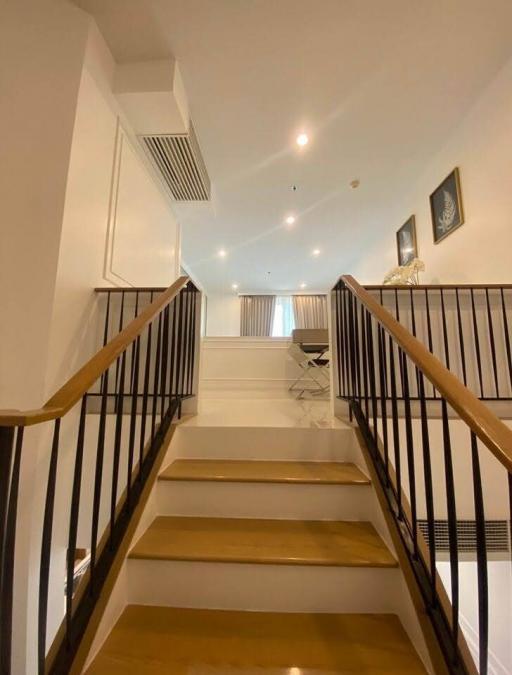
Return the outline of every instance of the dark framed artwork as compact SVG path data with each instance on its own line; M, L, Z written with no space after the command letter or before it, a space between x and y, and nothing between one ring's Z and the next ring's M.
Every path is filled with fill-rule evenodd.
M415 217L413 214L399 229L396 234L398 259L399 265L401 266L409 264L413 259L417 257L416 226L415 228Z
M460 177L458 168L455 168L444 180L430 196L430 201L434 243L438 243L464 223L464 217L460 184Z

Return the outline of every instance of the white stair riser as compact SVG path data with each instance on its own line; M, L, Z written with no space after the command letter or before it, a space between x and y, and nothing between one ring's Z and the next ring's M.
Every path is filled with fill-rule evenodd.
M328 461L352 461L354 454L354 435L351 429L286 428L242 427L188 427L184 426L177 429L169 451L169 458L226 459Z
M398 569L380 568L363 568L221 563L174 561L128 560L128 602L148 605L256 611L305 612L384 613L398 611L401 595L401 575Z
M241 518L288 519L315 520L371 520L373 516L372 488L369 486L292 484L285 484L191 481L159 481L157 488L157 505L159 515L168 515Z

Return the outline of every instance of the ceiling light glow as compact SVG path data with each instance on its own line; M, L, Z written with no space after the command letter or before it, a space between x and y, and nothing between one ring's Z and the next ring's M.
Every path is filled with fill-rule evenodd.
M307 284L303 282L300 284L300 288L303 289L307 287Z
M237 290L239 286L238 285L237 283L233 283L232 285L232 289L235 290Z
M306 133L301 133L297 136L296 141L297 145L301 146L302 147L308 144L309 139Z
M291 225L293 225L294 224L296 220L295 216L291 215L288 215L285 220L286 224Z
M226 257L227 253L225 249L219 249L218 254L218 256L222 258Z
M312 255L316 257L317 256L319 256L321 251L319 251L321 250L317 248L312 251Z

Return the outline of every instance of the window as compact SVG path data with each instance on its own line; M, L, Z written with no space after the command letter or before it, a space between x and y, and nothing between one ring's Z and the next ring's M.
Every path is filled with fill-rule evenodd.
M295 326L292 297L290 296L276 296L272 330L272 337L286 337L290 336Z

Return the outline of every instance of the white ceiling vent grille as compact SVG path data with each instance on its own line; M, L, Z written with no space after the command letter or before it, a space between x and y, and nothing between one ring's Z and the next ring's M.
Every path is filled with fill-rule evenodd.
M186 202L197 201L208 201L210 197L210 181L192 124L190 123L189 134L165 135L145 135L140 137L148 153L174 198L178 201Z

